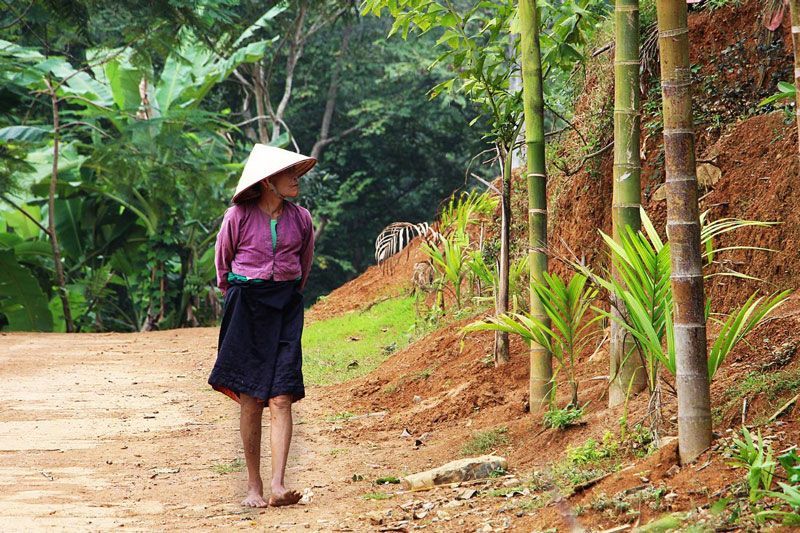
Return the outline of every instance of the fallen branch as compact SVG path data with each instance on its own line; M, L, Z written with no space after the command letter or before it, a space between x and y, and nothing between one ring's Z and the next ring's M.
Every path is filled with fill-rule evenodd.
M782 414L800 398L800 393L791 399L787 402L774 413L768 420L768 422L772 422L776 419Z

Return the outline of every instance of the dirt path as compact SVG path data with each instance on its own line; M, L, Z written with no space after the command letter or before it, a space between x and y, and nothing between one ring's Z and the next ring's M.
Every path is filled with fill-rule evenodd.
M93 530L123 527L128 530L278 527L282 530L370 530L362 515L384 503L364 500L361 496L370 490L349 481L353 473L383 467L392 450L371 442L341 442L319 389L310 389L309 396L295 407L296 430L287 474L289 486L313 491L311 505L280 509L246 510L237 505L243 495L245 476L241 469L242 452L238 432L238 405L206 386L206 378L214 359L217 329L194 329L141 334L0 334L0 516L3 531L40 529Z

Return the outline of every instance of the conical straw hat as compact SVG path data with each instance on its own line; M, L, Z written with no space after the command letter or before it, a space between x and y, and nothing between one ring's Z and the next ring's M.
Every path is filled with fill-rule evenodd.
M259 191L253 187L264 179L282 172L289 172L298 177L306 173L314 167L317 161L316 159L294 152L275 147L262 144L255 144L246 163L233 196L233 202L238 203L258 196Z

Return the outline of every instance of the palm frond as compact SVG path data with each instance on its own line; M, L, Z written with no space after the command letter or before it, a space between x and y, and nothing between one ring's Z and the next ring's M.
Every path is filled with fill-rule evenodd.
M376 239L375 244L375 259L377 264L381 264L404 249L414 238L421 235L425 236L435 232L431 226L426 222L415 224L404 222L394 222L383 229Z

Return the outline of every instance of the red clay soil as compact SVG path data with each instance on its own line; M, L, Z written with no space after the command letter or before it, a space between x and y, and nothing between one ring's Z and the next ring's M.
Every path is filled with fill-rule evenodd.
M583 425L560 431L542 428L540 418L527 415L528 349L519 339L512 339L512 362L495 369L491 363L492 339L487 333L461 338L459 329L478 316L449 324L394 355L373 373L337 388L338 409L359 412L387 412L386 416L361 418L344 426L341 435L352 441L397 442L403 429L422 442L416 447L433 466L460 456L460 449L476 431L506 426L509 443L499 448L517 475L548 468L563 458L567 447L583 443L590 437L600 441L607 430L616 433L622 408L606 408L607 355L602 347L595 355L583 354L576 367L582 403L589 401ZM781 222L776 228L743 230L720 240L719 247L740 244L769 248L776 252L751 251L725 252L716 259L715 271L732 269L763 279L763 283L716 276L706 286L716 312L729 312L757 289L768 292L795 287L800 279L798 207L796 125L780 111L756 115L754 102L775 91L776 82L785 79L788 30L786 23L770 49L758 21L759 2L750 1L741 6L691 14L690 21L693 61L701 65L700 73L708 78L720 63L727 76L713 77L696 96L701 110L714 113L714 97L722 95L729 101L738 81L744 88L739 96L743 119L712 128L699 120L697 158L711 160L723 173L719 181L708 185L700 207L713 219L728 217ZM664 487L667 497L658 509L640 504L639 524L670 511L686 511L705 506L734 491L734 482L743 480L742 471L732 468L723 454L732 432L742 424L742 400L747 400L743 418L747 424L762 423L797 391L789 389L770 394L733 395L732 388L750 375L800 368L795 351L800 344L800 303L795 296L779 312L733 352L712 385L712 405L717 408L715 447L692 465L677 468L674 446L643 460L625 456L632 466L563 501L521 516L511 529L525 531L535 528L568 527L571 519L597 530L633 520L593 504L604 497L648 487ZM596 229L610 232L612 154L609 150L570 177L551 175L549 194L554 215L551 220L550 244L553 255L552 270L565 271L558 257L583 259L597 268L606 260ZM647 142L642 183L646 209L659 229L665 225L665 203L655 192L663 181L660 132ZM602 76L609 74L611 59L590 75L573 123L579 128L590 128L597 120L580 114L606 110L613 89ZM775 451L800 442L800 405L795 405L762 430L772 438ZM381 291L378 271L371 271L332 294L329 300L355 307ZM513 204L516 220L512 241L523 249L526 207L521 176L516 171ZM664 394L663 434L674 433L675 397ZM644 420L648 401L641 396L632 401L628 418L631 424ZM725 56L738 54L742 71L728 72ZM569 401L562 375L559 390L559 405ZM581 143L573 132L564 142L565 151ZM474 507L497 510L500 505L487 500L476 503ZM599 132L601 148L611 139L611 130ZM609 90L607 99L592 93ZM573 510L583 509L576 519Z
M800 251L797 207L800 193L792 186L798 171L795 118L778 111L762 115L755 114L766 110L755 105L764 97L776 92L777 81L791 80L791 35L788 19L774 35L760 23L761 2L749 1L738 7L732 5L713 11L705 10L690 14L691 61L700 67L695 80L694 105L698 160L711 162L723 172L720 181L705 188L700 210L709 210L711 219L726 217L781 222L777 228L741 230L719 240L718 248L735 244L764 247L779 251L772 254L757 251L724 253L717 257L716 272L733 269L764 280L766 284L735 282L728 278L716 278L707 289L715 302L714 311L728 312L758 288L769 291L795 287L799 278L795 259ZM550 243L553 269L562 274L567 270L557 259L584 260L596 268L606 264L606 256L597 229L611 233L610 203L612 182L613 154L610 150L586 163L583 170L569 177L552 168L548 192L551 203ZM585 132L599 128L597 147L605 147L612 139L611 124L598 119L598 114L605 115L613 94L611 75L613 57L607 56L590 70L583 96L576 104L575 126ZM666 222L666 203L658 192L663 180L663 146L657 116L644 114L642 187L644 207L660 232ZM561 157L582 152L582 142L573 131L562 141ZM523 214L527 200L520 196L518 213ZM607 97L595 93L606 89Z

